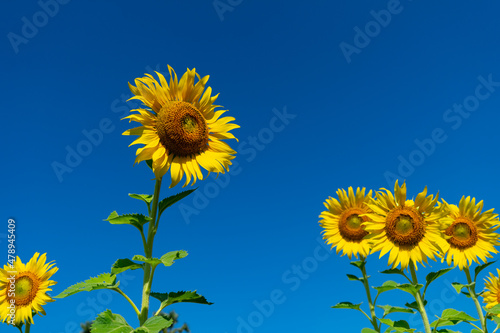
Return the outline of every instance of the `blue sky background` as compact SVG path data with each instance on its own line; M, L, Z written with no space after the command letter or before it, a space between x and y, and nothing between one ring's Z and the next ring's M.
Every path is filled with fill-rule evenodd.
M197 290L215 305L180 304L173 307L194 332L235 333L294 332L357 332L370 324L359 312L329 308L340 301L366 302L361 284L346 280L345 273L358 274L347 259L321 248L318 215L324 210L323 201L339 188L363 186L371 189L392 186L394 177L407 180L409 196L417 195L426 185L454 204L465 194L484 199L486 209L498 207L499 133L500 81L499 4L446 1L435 3L420 1L303 1L219 0L219 11L212 1L67 1L49 9L52 16L41 14L43 2L5 2L0 19L4 143L0 192L2 226L0 241L6 258L7 218L16 218L17 254L26 262L37 250L58 263L53 296L77 282L107 271L115 260L143 253L138 231L129 226L114 226L103 221L114 209L121 213L145 212L145 207L127 193L153 193L152 172L143 164L132 167L136 149L127 147L132 138L120 135L133 124L119 120L135 105L123 102L131 96L126 83L155 69L166 73L168 63L181 75L188 67L210 77L208 84L220 95L218 101L242 128L232 131L241 141L230 143L238 152L232 173L200 182L197 192L164 213L156 239L154 255L185 248L190 256L156 272L153 291ZM83 293L46 305L47 317L37 318L32 332L79 333L79 324L108 308L127 317L135 328L138 324L128 304L118 295L105 292ZM448 282L465 280L463 273L454 269L430 288L429 317L451 306L475 314L471 301L455 294ZM94 131L104 124L107 131L80 161L66 162L67 152L85 144L84 131ZM377 274L386 268L387 256L380 260L370 255L367 268L374 286L396 277ZM142 275L137 271L125 273L123 288L139 304ZM410 295L395 292L382 295L379 304L404 305ZM376 25L373 12L392 9L390 22ZM431 268L419 269L419 278L446 265L433 262ZM391 319L406 318L421 331L418 316L395 315ZM72 171L56 175L54 162L67 165ZM162 187L162 196L172 195L183 189ZM454 106L466 103L472 111L453 111ZM357 51L346 56L340 47L349 48ZM355 37L368 27L369 37ZM36 31L28 29L35 19ZM289 118L275 120L286 112ZM11 326L1 331L16 332Z

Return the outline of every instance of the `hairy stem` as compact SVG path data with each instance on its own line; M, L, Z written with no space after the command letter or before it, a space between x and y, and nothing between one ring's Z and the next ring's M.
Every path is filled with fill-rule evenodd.
M474 302L476 307L477 313L478 313L483 332L487 333L487 323L483 314L482 308L475 291L475 283L472 281L469 269L468 267L464 267L464 271L466 275L468 283L468 288L470 295Z
M362 271L363 279L363 285L364 285L370 310L371 319L369 318L376 332L380 332L380 330L375 312L375 308L374 304L372 300L371 294L368 281L368 277L366 273L365 265L366 263L366 258L360 254L360 258L363 263L360 269Z
M425 330L426 333L432 333L431 328L429 322L429 321L425 308L424 302L421 295L420 290L418 290L415 295L415 297L417 304L419 308L418 310L422 318ZM410 261L410 266L409 266L412 278L412 284L417 287L418 281L415 268L413 261Z

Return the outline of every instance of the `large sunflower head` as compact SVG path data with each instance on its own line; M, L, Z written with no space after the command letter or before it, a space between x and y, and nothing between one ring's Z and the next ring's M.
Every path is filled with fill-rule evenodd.
M497 276L490 272L490 277L485 280L485 290L482 295L484 304L486 302L485 308L489 309L500 303L500 269L497 268Z
M22 263L19 257L17 257L12 268L10 265L5 265L3 269L0 268L0 320L16 325L21 324L26 322L33 323L33 314L46 314L42 306L49 302L53 301L51 297L47 295L47 292L53 290L49 287L57 283L49 279L58 269L53 262L46 263L46 254L40 255L36 253L26 265ZM12 315L14 311L16 318L12 322ZM15 303L15 307L11 306Z
M366 231L370 232L369 238L373 251L380 251L380 257L390 252L388 264L395 268L400 264L402 269L407 268L410 262L423 264L429 258L434 260L439 251L435 244L440 237L437 220L443 215L441 208L435 206L439 196L427 195L427 188L417 195L415 200L406 200L406 184L399 186L397 180L394 187L394 196L390 190L382 189L376 193L376 200L372 199L368 205L373 212L366 215L369 219L364 224Z
M439 245L445 254L448 265L458 266L461 270L465 267L469 267L473 261L479 264L479 257L484 263L488 258L492 258L491 253L498 253L494 246L499 245L499 235L495 232L499 227L499 222L498 215L493 213L493 209L483 212L483 201L478 202L473 198L463 196L459 203L459 206L448 204L443 200L442 205L447 207L449 213L440 220L443 237Z
M323 219L318 221L323 229L323 238L327 243L337 247L337 254L343 249L342 257L346 253L350 260L353 255L357 258L359 254L365 257L369 254L370 248L368 242L364 237L368 234L364 229L362 223L368 219L364 214L371 212L367 205L372 195L371 190L365 195L365 188L357 188L356 193L354 193L353 187L349 187L347 192L343 189L337 189L338 200L334 198L328 198L324 204L327 210L322 212L319 217Z
M212 90L209 86L205 89L209 76L201 78L194 69L188 70L179 80L174 70L169 65L170 79L168 84L163 74L156 72L159 82L149 74L135 80L136 86L129 84L130 89L135 96L131 98L141 100L146 107L132 110L138 112L124 118L141 123L141 126L125 131L123 135L136 135L140 136L131 144L144 144L142 148L137 149L135 163L142 161L152 160L152 168L157 179L162 178L170 168L172 181L170 187L175 187L186 174L186 180L183 187L204 178L200 166L209 172L224 173L237 153L221 140L236 138L229 131L240 126L230 123L235 118L220 116L228 110L214 110L219 106L213 104L219 95L211 96Z

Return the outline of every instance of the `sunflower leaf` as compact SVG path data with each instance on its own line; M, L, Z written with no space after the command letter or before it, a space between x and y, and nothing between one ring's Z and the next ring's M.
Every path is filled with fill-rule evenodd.
M114 211L103 221L108 221L112 224L128 224L132 225L137 228L141 231L143 230L143 225L150 221L152 219L151 218L141 214L128 214L120 215L115 211Z
M380 306L382 305L378 305L376 306L384 310L384 314L383 315L384 317L389 314L392 313L398 312L405 313L413 313L415 312L411 309L409 309L401 307L396 306L386 305Z
M490 319L492 320L498 325L500 326L500 317L496 316L494 316Z
M66 289L54 298L64 298L75 294L82 291L89 291L103 289L113 289L119 287L119 281L116 281L116 275L108 273L104 273L97 276L71 286Z
M500 304L498 304L494 306L493 307L488 309L489 308L483 307L486 311L487 313L496 314L500 314ZM497 318L500 319L500 317L495 317L497 316L493 317L493 319Z
M153 166L152 163L153 165L152 159L148 160L145 161L148 166L151 170L153 170Z
M361 331L361 333L376 333L378 332L370 328L363 328Z
M153 199L153 195L145 194L139 194L129 193L128 195L132 198L136 199L141 200L146 203L148 208L148 212L150 212L152 199Z
M354 261L350 262L350 264L360 269L361 270L362 270L366 263L366 261L362 260L358 260L360 261Z
M409 332L411 333L415 331L415 329L411 329L406 321L402 320L394 321L387 319L380 318L379 321L389 326L386 330L385 332L393 332L400 333Z
M467 288L471 285L466 284L462 284L457 282L453 282L451 283L453 287L454 287L458 294L461 292L463 288Z
M412 309L418 310L420 309L419 306L415 300L414 302L410 303L405 303L405 306ZM428 301L424 300L424 307L426 306L427 302Z
M133 332L133 329L126 321L122 316L117 314L113 314L110 310L107 310L98 315L98 316L93 323L91 327L91 333L129 333Z
M165 293L159 293L153 292L149 295L157 299L161 302L160 309L161 310L167 306L171 305L171 304L184 302L204 304L209 305L214 304L207 301L205 297L197 294L196 290L194 291L184 291Z
M172 251L165 254L159 259L165 266L171 266L174 262L175 260L183 258L187 256L188 254L186 251L182 250L178 251Z
M347 278L352 281L361 281L362 283L363 278L360 278L354 275L350 274L346 274Z
M171 206L175 203L179 201L187 196L196 190L198 188L194 188L196 189L187 190L166 198L162 200L158 203L159 210L158 213L158 217L159 215L160 217L164 210Z
M151 265L154 267L163 262L160 259L156 258L147 258L141 255L135 255L132 259L132 260L139 261L150 264Z
M360 306L363 303L356 304L350 303L352 302L341 302L333 306L332 307L332 308L343 309L352 309L356 310L361 311Z
M160 316L162 315L158 316L155 316L148 319L146 321L142 326L132 332L135 333L143 333L141 332L150 333L148 332L155 333L161 331L166 328L171 326L173 324L173 320L171 319L166 316ZM140 329L144 331L139 331Z
M439 333L462 333L459 331L455 331L448 329L444 328L446 329L440 329L436 331ZM472 331L470 332L472 333Z
M451 309L446 309L443 311L440 319L442 320L455 321L475 321L479 320L474 318L462 311L458 311L450 308Z
M491 261L493 262L488 262L484 264L480 265L476 267L475 266L475 271L474 282L475 282L478 275L483 269L496 262L497 261Z
M134 262L129 259L118 259L112 266L111 270L111 274L115 275L123 272L130 269L131 270L140 269L138 268L143 268L143 264L138 264Z
M407 292L413 295L416 295L418 292L423 286L422 284L413 285L413 284L406 283L404 284L398 284L396 288L403 291Z
M444 268L446 269L442 269L436 272L432 272L427 275L426 278L426 287L435 280L443 275L453 269L454 268Z
M378 291L378 294L380 294L386 291L397 289L398 283L394 281L388 280L381 285L383 286L375 287L371 287Z
M397 268L393 268L391 269L385 270L380 272L380 273L385 274L399 274L405 276L404 272L403 271L403 270Z

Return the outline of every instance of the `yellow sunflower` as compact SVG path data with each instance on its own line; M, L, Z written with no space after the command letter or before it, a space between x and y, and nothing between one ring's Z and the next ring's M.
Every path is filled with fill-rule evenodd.
M396 181L393 195L390 190L382 189L376 193L376 200L372 199L368 206L373 212L366 215L369 219L364 224L365 230L371 233L368 237L372 246L372 251L380 251L379 259L390 251L388 264L395 268L400 264L402 269L407 268L411 260L414 264L427 262L427 258L435 260L434 256L438 255L439 249L435 244L440 238L438 219L443 215L442 209L436 206L439 196L427 195L427 187L414 200L406 200L406 183L400 187Z
M362 222L368 219L362 215L371 212L366 203L371 199L372 191L365 195L365 188L358 188L354 194L353 187L348 187L348 193L343 189L338 189L336 193L339 199L329 197L324 204L328 210L321 213L319 217L323 219L318 223L324 228L323 232L323 238L327 243L337 247L337 254L343 249L342 257L346 253L350 260L353 254L357 258L359 254L364 257L368 256L370 249L368 242L364 237L368 234L364 229Z
M490 272L490 277L485 280L485 290L482 295L484 304L486 302L485 308L489 309L500 303L500 269L497 268L497 276Z
M498 253L494 246L499 245L499 235L495 232L499 227L498 215L493 213L493 209L483 212L483 200L476 204L475 198L465 197L460 198L459 206L447 204L443 199L443 205L447 207L449 214L444 217L440 220L442 233L444 237L439 244L440 247L446 255L446 262L450 265L458 266L462 271L464 267L469 267L473 261L479 264L478 257L484 262L489 258L493 258L490 253Z
M40 313L46 315L42 306L49 302L53 301L51 297L47 295L47 291L52 291L49 287L57 283L48 279L59 269L52 262L46 263L46 253L39 257L39 253L35 253L31 259L26 265L22 263L19 257L17 257L12 267L6 264L2 270L0 267L0 319L4 322L15 325L27 322L33 324L33 314ZM15 318L12 318L12 314L15 314ZM14 302L15 307L11 306Z
M157 179L162 178L170 168L172 182L170 187L174 187L186 174L186 181L183 187L204 178L200 166L209 172L223 173L228 170L235 153L223 139L236 139L229 131L240 126L230 123L235 118L221 116L226 110L213 111L219 106L213 104L219 95L211 96L212 91L211 87L205 88L209 75L201 78L194 69L188 70L179 81L174 70L169 65L170 79L169 85L161 73L156 72L159 82L149 74L135 80L136 87L129 83L130 89L135 96L130 99L139 99L147 108L142 108L131 110L139 112L124 118L141 123L142 126L127 130L122 135L136 135L140 136L130 145L139 144L145 144L142 148L137 149L135 163L142 161L152 160L152 168ZM195 84L195 77L199 79Z

